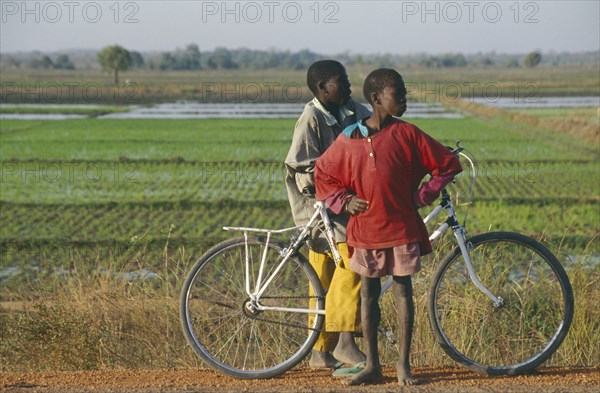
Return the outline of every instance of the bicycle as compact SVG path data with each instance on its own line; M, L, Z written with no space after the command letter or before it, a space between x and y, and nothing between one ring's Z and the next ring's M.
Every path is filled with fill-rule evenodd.
M223 227L229 231L242 231L244 236L220 242L204 253L193 266L182 287L180 311L183 329L187 340L197 354L209 365L219 371L238 378L255 379L277 376L298 364L311 350L323 325L325 310L325 293L314 271L300 250L316 226L323 230L336 263L340 260L325 202L316 202L314 214L307 224L278 230L241 227ZM424 220L428 224L444 210L448 218L429 236L433 242L450 228L457 244L438 267L430 284L428 304L429 320L438 343L453 360L474 371L494 375L509 375L525 373L541 365L557 350L569 330L574 310L571 284L565 271L555 256L545 247L533 239L517 233L505 232L489 232L466 239L464 226L459 224L449 192L444 188L439 203ZM471 199L478 166L470 153L458 143L453 152L468 162L470 179L468 188ZM271 237L297 231L287 243ZM391 285L391 276L382 286L382 295ZM389 340L391 333L380 329Z

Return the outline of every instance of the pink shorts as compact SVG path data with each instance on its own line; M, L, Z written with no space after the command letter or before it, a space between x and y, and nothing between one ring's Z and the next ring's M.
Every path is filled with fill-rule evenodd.
M421 267L420 260L420 248L419 243L410 243L412 244L403 245L390 248L369 250L367 249L354 248L350 263L350 269L360 275L373 278L389 275L396 276L408 276L420 271Z

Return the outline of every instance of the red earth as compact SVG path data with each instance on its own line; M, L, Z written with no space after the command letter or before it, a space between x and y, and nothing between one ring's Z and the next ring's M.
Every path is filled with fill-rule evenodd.
M600 392L600 367L542 367L534 374L515 376L492 377L475 373L462 368L424 368L413 368L413 375L421 382L419 386L403 387L397 385L394 368L385 369L385 379L383 384L353 387L345 386L342 380L331 378L331 371L296 368L279 377L266 380L241 380L226 376L208 369L141 370L115 370L70 372L52 371L33 373L0 372L0 391L8 393L59 392L93 392L97 393L158 392L180 393L185 392L358 392L378 393L396 391L404 391L434 393L441 392L521 392L525 393L538 392L550 393L559 392Z

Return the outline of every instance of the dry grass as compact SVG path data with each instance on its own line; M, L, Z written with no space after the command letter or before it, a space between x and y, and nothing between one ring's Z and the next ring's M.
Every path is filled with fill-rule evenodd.
M119 86L114 85L110 74L95 70L63 70L5 69L1 77L8 87L0 92L2 102L44 103L139 104L187 99L203 102L292 102L303 103L313 97L306 85L306 70L277 69L257 70L246 69L230 70L172 71L133 69L122 74ZM437 100L456 93L462 96L484 96L500 91L502 96L527 95L598 95L598 66L543 66L534 68L479 67L431 68L412 66L398 66L398 71L404 76L410 91L415 93L414 98L420 101L433 98ZM362 87L365 77L377 67L373 65L350 65L347 69L355 98L362 101Z
M107 262L84 260L74 261L73 268L69 274L34 283L21 293L3 294L0 317L3 327L0 342L1 369L15 371L61 370L85 370L115 368L157 368L197 366L201 363L188 348L180 329L178 304L180 281L189 260L183 247L170 256L165 246L164 258L159 269L152 269L154 274L143 278L129 273L152 271L146 266L146 256L143 249L128 256L128 261L111 260ZM93 264L99 267L94 272L77 274Z
M153 278L130 280L120 273L135 271L147 265L143 251L130 255L127 261L109 261L108 267L122 266L119 272L106 273L111 269L101 269L89 274L75 274L76 267L103 261L78 261L72 274L53 278L53 282L36 283L21 293L4 294L0 318L2 325L0 340L1 371L84 370L123 368L141 369L203 366L201 362L185 342L179 322L179 290L190 259L183 248L168 252L165 247L161 268L155 269ZM597 263L592 270L583 257L580 262L570 267L569 272L575 295L575 316L567 338L559 350L549 361L550 365L591 366L600 365L600 280L600 267ZM436 343L430 328L427 313L427 290L434 263L430 263L415 282L415 296L417 311L415 333L412 350L412 363L416 366L454 364ZM395 312L388 294L382 300L384 326L395 328ZM380 343L383 364L395 363L396 353L381 336Z
M600 127L595 119L587 118L568 117L548 118L539 117L516 111L511 111L466 101L458 101L450 104L475 116L490 118L493 117L501 117L517 123L522 123L528 126L541 127L566 134L582 140L588 141L594 143L597 147L600 143ZM600 118L600 108L598 108L598 115Z

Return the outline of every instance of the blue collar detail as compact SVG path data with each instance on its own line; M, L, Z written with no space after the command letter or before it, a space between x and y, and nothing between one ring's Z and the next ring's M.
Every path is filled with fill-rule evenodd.
M362 120L357 121L359 122L350 125L345 128L342 132L346 137L350 138L354 130L358 127L362 136L364 137L368 137L369 133L368 129L363 123L362 125Z

